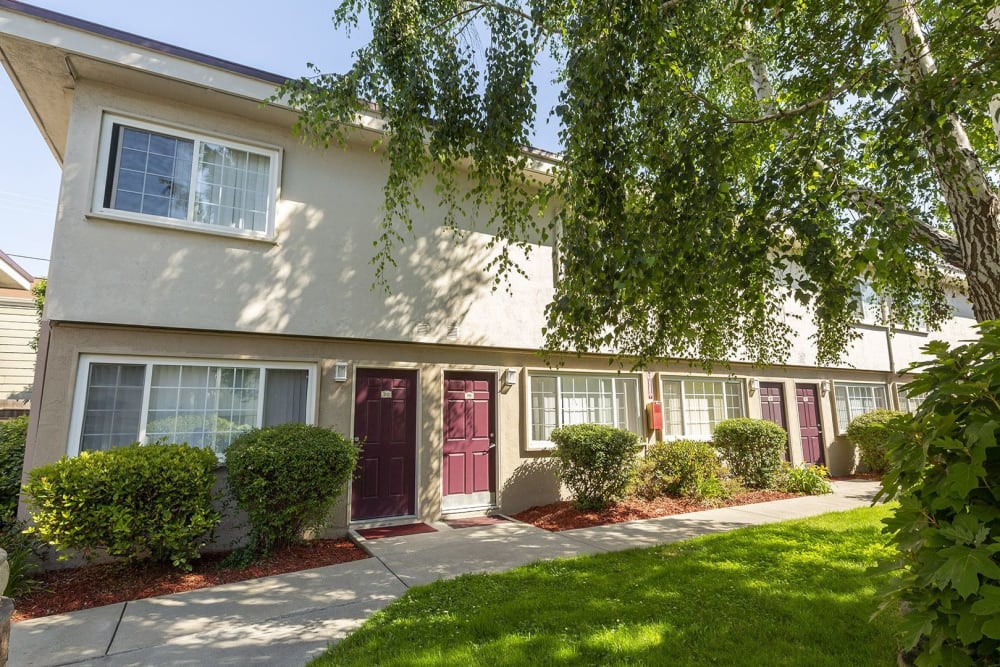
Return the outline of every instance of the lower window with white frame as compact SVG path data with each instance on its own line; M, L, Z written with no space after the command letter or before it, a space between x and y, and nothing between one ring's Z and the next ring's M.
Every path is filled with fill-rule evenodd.
M253 428L290 422L309 423L314 422L315 370L311 364L264 363L99 357L83 357L80 365L69 452L105 450L138 441L180 443L209 448L220 455L241 434Z
M841 434L846 433L847 427L851 420L858 416L875 410L888 408L886 389L885 384L855 383L849 383L835 382L835 399L837 411L838 426Z
M530 426L531 448L550 448L554 444L550 440L551 432L558 427L576 424L593 423L622 428L643 435L639 394L639 383L637 378L605 375L593 375L569 373L529 373Z
M667 377L661 377L661 392L663 407L663 436L670 437L710 438L717 424L726 419L746 416L743 382L738 380L696 379L686 379Z
M907 391L900 387L898 391L900 406L900 410L911 414L916 412L917 410L927 397L927 393L915 394L909 394Z

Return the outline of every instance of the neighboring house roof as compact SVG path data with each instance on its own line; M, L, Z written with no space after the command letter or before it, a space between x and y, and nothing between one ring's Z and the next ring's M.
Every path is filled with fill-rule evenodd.
M17 289L30 290L35 278L9 256L0 250L0 288Z

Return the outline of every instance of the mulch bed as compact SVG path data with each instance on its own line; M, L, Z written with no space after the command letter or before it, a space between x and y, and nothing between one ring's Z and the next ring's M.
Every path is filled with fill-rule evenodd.
M514 515L514 519L551 531L558 531L653 518L700 511L713 508L745 505L797 497L804 494L775 491L750 491L724 501L718 501L711 504L686 498L675 498L663 497L651 500L630 498L601 511L583 511L576 509L571 501L564 501L531 508Z
M831 480L836 481L862 480L873 481L881 481L882 475L870 472L860 472L844 476L832 477Z
M437 532L437 529L421 522L407 525L381 527L357 530L356 532L362 537L369 540L393 537L407 536L420 534Z
M44 616L150 597L175 593L273 575L364 559L369 555L347 539L320 539L278 550L262 561L253 563L245 569L221 569L220 564L227 554L223 553L206 554L195 562L193 572L182 573L167 565L130 565L123 563L107 563L46 572L40 576L41 589L15 600L14 622Z

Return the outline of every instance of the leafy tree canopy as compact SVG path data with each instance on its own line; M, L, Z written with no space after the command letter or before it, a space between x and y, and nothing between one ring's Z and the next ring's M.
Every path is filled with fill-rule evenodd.
M334 14L340 28L370 20L374 36L346 74L321 74L289 82L281 94L302 113L295 129L308 139L328 146L361 111L377 110L387 121L382 147L389 164L382 235L375 259L381 281L408 229L417 185L434 178L451 226L481 208L502 252L492 268L502 273L514 267L509 247L555 238L562 272L547 314L546 341L552 349L612 350L635 363L671 355L718 361L740 355L764 364L785 359L792 330L783 313L787 297L812 307L820 363L835 360L850 342L857 315L856 280L865 279L887 300L890 320L907 325L919 317L934 325L948 315L942 284L957 269L965 273L977 319L1000 318L1000 211L993 177L999 156L988 105L998 86L1000 34L985 23L993 1L817 0L508 0L346 0ZM548 175L532 171L532 152L524 150L539 118L534 82L542 52L556 60L561 161Z

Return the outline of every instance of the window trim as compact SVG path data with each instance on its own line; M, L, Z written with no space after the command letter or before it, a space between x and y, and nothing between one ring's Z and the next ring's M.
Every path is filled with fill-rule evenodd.
M856 314L858 318L858 324L868 326L885 328L883 317L884 302L882 298L868 281L858 278L856 281L855 294L858 300L856 306ZM870 300L865 298L871 296Z
M699 440L710 441L713 436L686 434L685 403L684 382L719 382L723 384L737 384L739 388L740 399L742 404L742 417L747 417L749 413L748 383L745 377L729 377L723 378L710 376L674 375L667 373L659 373L657 380L660 400L663 411L663 426L659 431L663 441L690 440ZM663 381L674 381L680 383L681 417L681 427L684 433L678 435L666 433L667 413L667 408L663 390ZM727 403L725 410L727 414L725 419L729 419L729 407ZM728 396L723 386L723 397L725 401Z
M923 402L927 399L928 393L926 392L912 396L903 388L902 384L897 384L896 388L899 411L911 414L915 414ZM915 401L915 405L910 404Z
M153 366L219 366L256 369L261 372L262 382L257 401L257 428L263 417L263 404L267 369L307 370L306 424L316 425L318 393L318 375L317 364L312 362L300 362L213 358L202 358L81 354L78 360L66 453L70 457L80 455L83 423L91 364L122 364L145 365L143 390L138 437L138 442L145 442Z
M280 193L280 182L282 150L279 146L249 142L223 135L203 132L199 130L105 110L102 116L98 146L98 155L90 211L85 217L140 224L158 227L247 239L273 242L275 238L277 203ZM112 131L115 124L195 142L191 179L188 184L191 188L192 200L189 204L189 212L192 207L198 142L209 142L240 150L267 156L270 160L267 220L265 231L242 230L218 225L212 225L188 219L182 220L168 217L104 207L105 192L108 186Z
M526 375L527 379L524 410L525 416L527 451L545 451L554 449L556 445L550 440L534 440L533 435L533 422L531 405L533 376L556 377L556 392L557 428L563 425L558 421L561 414L561 400L562 388L561 377L569 376L612 380L612 410L616 417L619 412L617 394L614 390L614 381L618 379L629 379L636 382L637 396L637 412L635 416L640 429L643 429L644 421L643 409L644 399L642 391L642 379L640 375L624 373L618 374L610 374L587 371L574 371L539 369L527 369ZM638 433L640 438L644 438L644 433Z
M890 409L890 392L887 383L883 383L866 381L833 381L833 388L830 393L833 405L833 415L837 425L837 434L842 436L846 435L848 423L855 417L850 418L847 424L841 424L837 396L837 387L842 386L857 386L878 387L882 387L885 400L885 409ZM882 409L877 406L875 409ZM848 404L848 413L850 412Z

